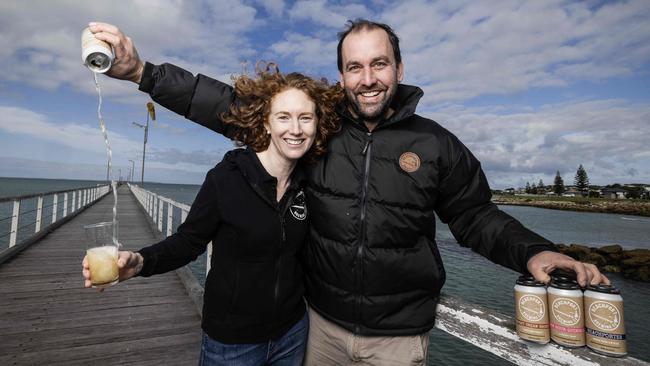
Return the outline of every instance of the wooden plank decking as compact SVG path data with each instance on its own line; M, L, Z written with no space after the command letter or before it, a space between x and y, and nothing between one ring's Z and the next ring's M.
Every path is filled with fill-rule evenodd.
M200 316L176 273L172 272L148 278L135 278L112 287L102 293L84 288L81 272L81 261L85 252L83 225L112 219L113 195L109 194L94 205L12 259L0 265L0 365L103 365L122 364L145 365L197 365L200 344ZM156 241L156 237L139 205L126 186L118 188L118 213L120 241L129 249L136 249Z

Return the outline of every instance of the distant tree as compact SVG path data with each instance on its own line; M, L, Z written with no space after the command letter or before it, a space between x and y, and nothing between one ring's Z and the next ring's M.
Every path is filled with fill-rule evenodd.
M632 186L628 186L623 189L628 192L627 197L628 198L638 199L642 197L644 191L643 187Z
M545 194L546 192L544 184L542 180L541 178L536 186L535 184L533 187L535 194Z
M557 171L556 174L554 181L553 189L554 193L558 195L562 195L565 191L564 183L559 171Z
M575 184L577 190L581 192L585 195L587 194L589 187L589 181L588 176L586 171L581 164L580 164L576 172L576 174L574 180L574 186Z
M529 182L526 182L525 193L530 194L531 192L531 186Z

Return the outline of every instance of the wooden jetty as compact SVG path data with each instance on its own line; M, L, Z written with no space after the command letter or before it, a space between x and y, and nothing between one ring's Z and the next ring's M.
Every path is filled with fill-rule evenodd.
M102 291L84 288L81 267L86 245L83 229L83 225L112 220L113 197L110 193L54 231L4 263L0 264L0 365L105 365L122 364L145 365L197 365L201 342L200 314L178 275L174 272L147 278L135 278ZM127 249L136 249L157 241L160 234L149 224L147 216L126 185L118 188L119 237Z

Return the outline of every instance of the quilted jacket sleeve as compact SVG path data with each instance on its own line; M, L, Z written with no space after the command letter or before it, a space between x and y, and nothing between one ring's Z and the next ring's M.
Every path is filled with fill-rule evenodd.
M195 76L189 72L174 65L166 63L159 65L155 65L146 62L139 89L144 92L148 93L155 102L168 109L229 138L233 138L237 128L231 125L224 124L220 117L222 113L226 112L233 101L235 95L231 86L215 79L199 74Z
M529 258L542 251L557 251L554 245L548 240L524 227L520 222L502 211L491 201L491 190L479 162L463 144L451 133L446 142L447 158L443 163L443 176L440 182L440 195L435 210L443 222L448 224L452 233L461 245L470 247L476 252L497 263L522 273L527 272L526 266Z

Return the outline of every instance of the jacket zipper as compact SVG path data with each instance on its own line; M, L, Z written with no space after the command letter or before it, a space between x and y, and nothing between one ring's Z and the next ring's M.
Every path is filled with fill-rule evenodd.
M355 267L356 271L357 292L356 303L356 316L355 333L360 334L361 310L362 282L363 271L362 262L364 253L366 236L366 212L369 176L372 147L372 132L367 132L366 134L368 138L362 152L365 157L364 164L364 170L362 191L361 200L360 227L359 244L357 249L356 258L357 266Z
M279 273L281 258L281 252L275 264L275 279L276 277L274 292L274 299L275 309L277 309L277 305L279 300L279 288L280 282ZM282 246L286 241L285 224L284 219L281 215L280 219L281 229L282 240L281 244L280 251L282 250Z
M286 242L286 223L284 217L288 208L295 197L293 196L284 202L284 204L279 210L279 215L281 235L281 246L279 249L278 258L275 264L275 277L274 298L273 319L277 318L277 314L279 301L280 275L281 262L282 258L281 251L282 251L282 247Z

